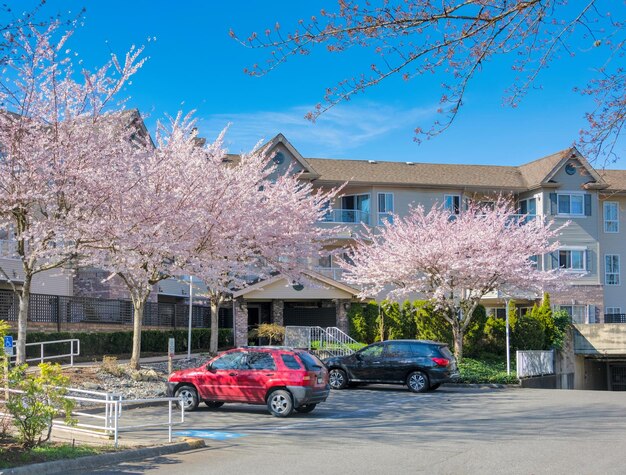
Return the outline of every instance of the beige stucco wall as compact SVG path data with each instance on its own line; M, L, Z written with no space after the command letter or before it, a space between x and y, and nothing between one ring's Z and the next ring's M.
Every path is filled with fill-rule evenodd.
M576 324L574 335L574 350L576 354L597 355L622 355L626 357L626 325L620 324Z
M31 291L33 293L68 296L72 295L73 285L73 274L71 270L63 269L55 269L43 272L35 275L32 282ZM19 284L23 281L23 273L21 263L18 259L12 259L0 258L0 265L5 272ZM6 279L0 276L0 281L6 282ZM10 288L8 284L1 286L4 288Z

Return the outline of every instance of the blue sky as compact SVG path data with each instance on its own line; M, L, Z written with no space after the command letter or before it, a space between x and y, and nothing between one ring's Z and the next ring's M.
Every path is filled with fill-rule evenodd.
M125 92L131 97L126 107L137 107L146 116L149 127L165 114L175 115L178 110L196 110L200 133L211 139L230 122L227 146L234 153L250 149L257 141L270 139L281 131L305 157L393 160L440 163L464 163L518 165L568 147L577 139L579 130L586 125L582 114L593 106L592 101L571 91L574 85L583 85L591 72L588 48L581 44L576 58L565 57L540 76L541 90L533 90L517 109L502 105L503 90L510 84L511 74L505 60L494 61L487 65L467 91L465 105L453 126L443 134L420 145L413 142L413 129L436 119L441 79L437 77L418 79L406 82L396 78L331 110L312 124L302 117L320 100L326 89L373 61L367 52L354 50L347 55L330 55L320 49L310 56L294 58L265 77L253 78L243 74L243 69L266 59L264 51L246 49L228 36L230 28L244 38L253 31L261 32L279 22L285 31L298 20L318 13L321 8L334 9L335 1L298 2L282 0L249 0L172 2L163 0L107 1L49 0L45 12L87 10L83 26L69 45L80 53L86 65L96 65L106 60L111 50L121 54L132 44L146 45L147 62ZM626 160L620 160L613 168L626 168Z

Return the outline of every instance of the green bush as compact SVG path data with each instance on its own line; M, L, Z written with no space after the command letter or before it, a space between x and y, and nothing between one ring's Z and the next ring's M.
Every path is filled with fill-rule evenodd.
M451 325L445 320L441 314L434 310L432 303L425 301L413 301L414 314L413 318L416 324L416 332L414 338L419 339L438 341L451 345L453 340Z
M118 355L131 353L133 331L117 331L115 332L28 332L27 337L27 343L71 339L80 339L80 355L88 357L100 357L104 355ZM173 337L176 341L176 352L187 352L187 346L188 330L142 330L141 345L141 352L167 353L169 338ZM192 329L192 351L208 351L211 331L207 329ZM220 329L218 339L220 348L233 347L233 335L231 329ZM69 344L46 345L46 354L63 353L69 353ZM28 347L27 357L39 357L39 348Z
M353 303L348 311L349 333L352 338L360 342L370 344L377 340L379 334L377 325L378 311L378 306L376 302L370 302L366 304Z
M53 419L61 414L65 416L66 423L71 424L76 423L71 417L71 412L74 406L73 401L65 398L69 381L67 377L62 375L60 365L45 363L39 365L40 374L38 375L27 371L29 365L21 365L12 369L9 374L9 386L13 389L21 391L21 393L10 393L6 406L7 410L13 419L13 424L17 430L19 439L25 447L34 447L50 439Z
M481 350L484 352L496 355L504 355L506 351L506 324L504 319L498 318L494 315L490 315L486 320L484 327L484 337Z
M459 382L471 384L484 384L488 383L505 384L516 384L519 382L514 371L509 376L506 371L506 362L499 358L482 357L480 360L471 358L464 357L459 364L459 368L461 375ZM515 363L513 360L511 368L515 368Z
M546 339L545 336L545 328L543 322L530 312L518 318L513 329L511 337L512 339L511 343L514 350L539 350L544 349Z

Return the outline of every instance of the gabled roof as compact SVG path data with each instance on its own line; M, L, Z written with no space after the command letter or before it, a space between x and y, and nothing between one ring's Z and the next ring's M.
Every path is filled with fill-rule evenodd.
M357 296L359 292L358 290L343 283L332 279L311 270L307 270L302 272L307 275L312 281L317 281L328 286L333 287L347 293L352 295L353 297ZM287 277L279 274L268 279L258 282L243 289L233 292L233 298L241 297L253 292L261 290L270 286L283 280L287 281ZM294 290L295 294L297 297L297 291Z
M277 135L261 148L261 150L271 150L281 143L286 148L296 161L301 165L304 170L303 174L308 178L317 178L319 175L310 164L287 139L282 133L277 134Z

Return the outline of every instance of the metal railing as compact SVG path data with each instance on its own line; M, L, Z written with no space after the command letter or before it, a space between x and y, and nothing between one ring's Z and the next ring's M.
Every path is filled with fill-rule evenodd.
M78 420L78 422L68 424L64 420L54 419L52 423L53 429L85 433L94 436L114 439L114 448L118 448L119 433L123 431L130 431L149 427L168 426L168 441L172 443L172 426L184 423L184 408L180 403L180 421L175 421L173 415L173 404L179 402L179 398L168 397L137 399L123 399L122 395L117 394L71 388L67 388L68 394L64 397L77 403L78 410L72 410L71 417ZM136 404L144 404L163 403L168 402L168 422L144 423L137 425L131 425L121 426L123 405ZM6 392L10 394L23 394L24 391L13 389L5 389L0 391L0 395L4 396ZM92 423L81 422L79 418L96 420ZM0 398L0 404L4 405L7 401ZM7 413L0 412L0 416L11 416ZM101 413L93 411L101 408Z
M26 358L25 362L38 361L42 363L47 360L57 359L70 358L70 365L73 366L74 362L74 357L80 355L80 339L66 339L64 340L47 341L43 342L26 343L26 349L39 346L39 355L35 357ZM45 356L45 347L48 345L61 345L69 342L69 353L65 353ZM13 346L13 355L10 360L14 361L16 357L15 354L15 348L18 342L14 339Z
M352 338L336 327L330 327L324 328L317 326L286 326L285 345L298 348L304 348L322 357L341 356L352 354L363 345Z
M554 360L555 353L553 349L548 351L516 351L517 378L533 376L553 374L555 373Z
M626 323L626 314L621 313L619 314L604 314L604 322L607 323Z
M371 213L355 209L329 209L326 213L322 220L324 222L347 223L358 223L370 224L370 214Z
M317 266L312 269L317 272L332 279L337 281L341 281L343 272L343 269L336 267L325 267Z

